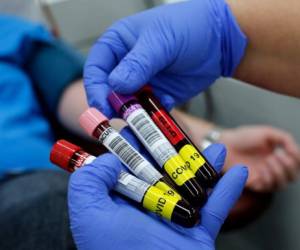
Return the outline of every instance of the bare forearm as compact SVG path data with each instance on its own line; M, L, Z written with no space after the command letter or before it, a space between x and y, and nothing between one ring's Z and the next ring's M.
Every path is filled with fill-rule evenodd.
M81 135L85 135L83 131L79 126L78 119L80 115L88 106L84 89L82 81L79 80L69 85L66 89L62 95L59 103L58 112L58 118L61 123L68 129L72 131Z
M300 97L300 33L299 29L300 17L299 12L300 6L300 2L296 0L288 0L284 1L278 0L227 0L241 28L245 33L250 41L244 57L236 72L235 77L239 79L260 87L285 94Z
M79 125L78 121L79 117L88 107L88 106L82 80L77 80L79 81L74 82L66 89L62 95L59 103L58 112L58 118L61 123L68 129L82 136L86 136L86 135ZM113 119L111 122L112 126L118 130L122 129L126 124L119 119Z

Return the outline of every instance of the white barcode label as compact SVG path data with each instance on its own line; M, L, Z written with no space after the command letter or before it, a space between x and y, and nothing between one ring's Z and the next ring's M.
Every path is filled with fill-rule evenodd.
M144 157L125 140L118 132L111 128L107 128L104 132L99 139L103 144L106 147L121 160L124 165L128 167L128 169L141 179L151 184L152 184L159 180L162 176L159 171L154 168Z
M130 121L132 124L141 135L148 145L151 147L157 142L162 139L160 133L158 133L156 129L152 124L150 120L148 120L144 113L140 113L138 109L137 111L136 114Z
M172 148L174 147L169 147L169 143L164 143L160 145L157 145L153 150L153 154L157 156L157 158L156 160L160 166L163 166L167 160L171 158L172 157L178 153Z
M177 154L177 153L173 147L170 143L155 124L145 110L139 109L132 112L127 118L127 122L136 135L160 166L162 167L166 161Z
M108 147L114 151L123 161L135 171L142 163L143 165L143 159L137 152L132 149L134 148L129 147L127 143L121 137L117 136L118 137L113 138L109 144L108 143Z
M145 192L149 189L150 185L134 176L127 173L123 171L121 171L118 181L114 189L116 191L133 200L137 202L141 202L143 199Z

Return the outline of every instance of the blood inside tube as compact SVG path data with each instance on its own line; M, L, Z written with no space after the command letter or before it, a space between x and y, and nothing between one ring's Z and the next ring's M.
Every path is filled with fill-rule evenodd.
M184 139L184 137L176 125L175 127L173 121L168 117L167 113L163 110L159 110L155 112L153 112L151 117L156 124L167 137L172 144L172 145L176 145L177 144Z
M136 178L128 173L121 171L116 185L114 189L125 197L137 202L143 205L143 207L163 218L173 221L173 222L186 227L193 227L199 220L199 216L195 209L191 207L186 202L175 196L171 196L156 187L150 185L143 181ZM50 159L53 163L66 170L72 172L90 163L95 160L95 157L82 150L81 148L64 140L59 140L53 147L50 154Z
M197 149L191 141L184 132L170 115L164 109L160 104L158 100L153 95L151 90L147 87L136 94L141 104L145 109L155 123L161 130L184 160L187 165L200 181L201 184L205 187L213 187L219 178L218 174L201 153Z
M195 176L189 168L185 164L183 160L153 121L147 113L133 96L123 96L112 92L109 96L110 101L115 110L119 113L122 118L126 120L132 130L158 164L172 179L176 184L179 191L190 203L197 206L201 206L206 200L206 194L197 181Z
M121 136L118 132L111 127L107 118L102 114L98 111L94 109L89 109L80 117L80 122L83 127L87 131L109 150L111 152L116 155L125 166L133 173L139 178L143 180L152 185L159 186L164 192L169 193L173 193L175 197L181 198L181 196L170 186L163 182L163 177L161 173L157 170L132 146L127 142L125 138Z

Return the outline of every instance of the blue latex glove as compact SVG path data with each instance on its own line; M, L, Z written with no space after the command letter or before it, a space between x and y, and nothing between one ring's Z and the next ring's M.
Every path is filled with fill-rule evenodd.
M214 249L214 243L220 229L231 208L237 200L245 184L248 174L247 168L239 166L230 169L218 183L209 198L207 203L200 211L202 218L201 224L191 229L187 229L177 226L171 226L166 222L148 214L136 208L117 196L109 193L117 181L118 174L122 166L119 160L111 154L106 154L97 158L92 164L88 165L72 174L69 187L69 208L72 233L78 248L91 250L95 249L133 249L190 249ZM205 150L204 154L217 170L220 171L225 160L226 150L222 144L216 144ZM131 142L133 142L133 137L128 135L124 135Z
M114 114L106 99L108 92L112 89L120 93L132 93L148 82L154 87L154 91L164 105L168 109L193 97L213 83L220 76L231 76L234 72L242 57L246 46L246 38L239 28L233 15L224 0L193 0L176 4L166 5L156 8L128 17L117 22L108 29L99 39L91 50L85 68L84 78L89 104L101 110L110 118Z

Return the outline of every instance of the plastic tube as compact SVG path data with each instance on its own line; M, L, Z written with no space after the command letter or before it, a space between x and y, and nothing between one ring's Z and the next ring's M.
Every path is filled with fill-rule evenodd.
M133 147L114 129L111 126L106 116L94 108L89 108L79 117L80 125L84 128L87 133L95 138L102 144L112 153L117 156L124 165L136 176L140 179L145 181L151 185L155 186L168 193L181 199L181 197L168 183L165 179L163 175Z
M161 130L180 155L185 161L204 187L213 187L219 179L219 175L216 171L208 161L184 132L176 122L172 116L166 111L157 99L153 94L151 89L148 85L136 94L139 101L143 107L147 112L155 123Z
M159 165L169 176L176 185L176 188L180 193L185 198L194 206L201 206L207 200L206 192L202 189L195 176L162 133L158 127L156 126L147 113L138 102L136 98L132 96L126 96L117 94L113 91L108 98L113 107L116 111L129 125L132 130Z
M168 195L161 190L143 181L128 173L121 171L116 185L114 190L126 197L138 203L148 210L155 213L159 216L185 227L192 227L198 223L199 219L199 215L196 210L183 200L177 197ZM78 146L64 140L58 140L51 150L50 159L52 162L68 172L72 172L88 164L93 162L96 158L83 150Z

